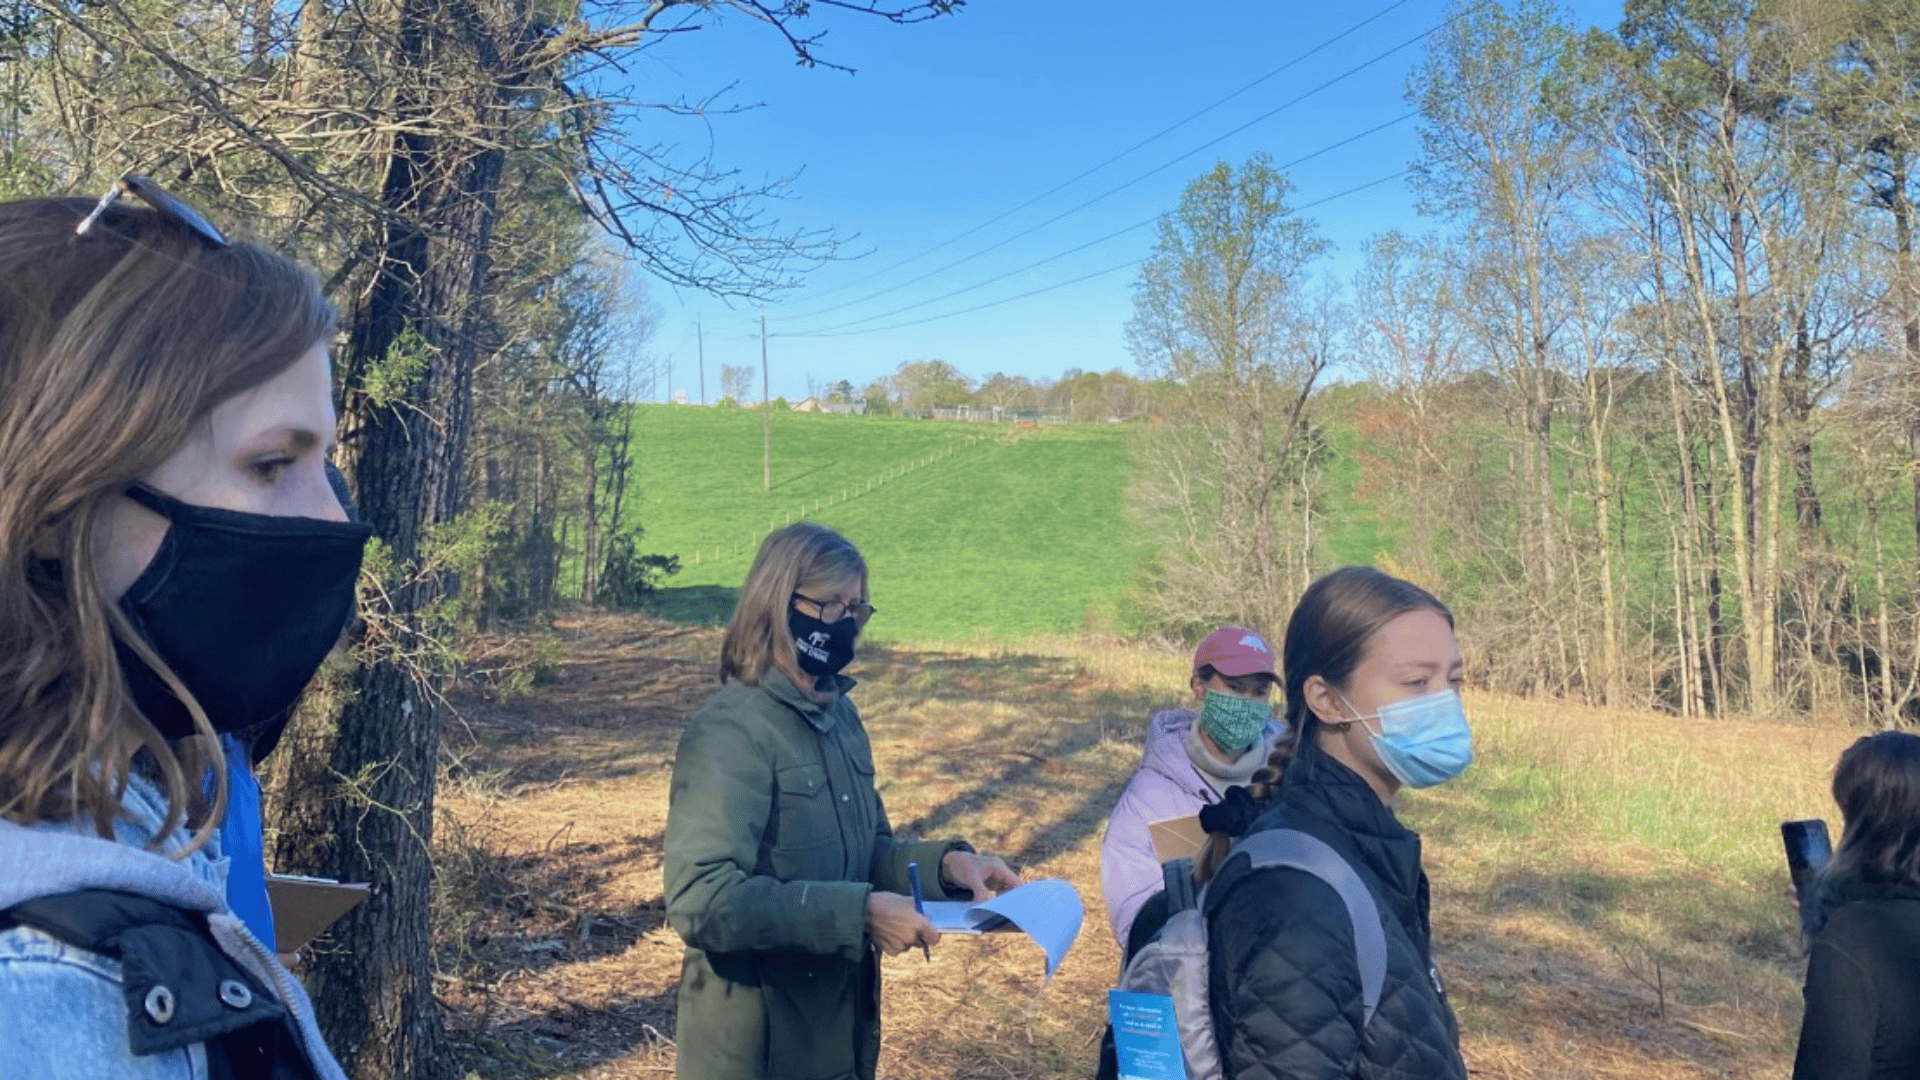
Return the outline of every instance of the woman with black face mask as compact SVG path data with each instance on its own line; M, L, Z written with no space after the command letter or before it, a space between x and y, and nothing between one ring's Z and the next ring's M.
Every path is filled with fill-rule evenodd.
M1001 860L979 855L959 840L909 842L895 839L874 783L875 768L867 735L847 694L856 682L840 673L853 657L859 633L871 614L864 559L849 541L824 526L804 521L769 534L756 556L723 639L719 690L687 724L674 762L663 867L668 920L687 944L678 1001L678 1075L687 1080L739 1080L769 1076L872 1080L879 1049L879 950L891 955L939 942L939 934L914 907L911 866L917 870L925 899L985 898L1020 881Z
M269 724L294 703L349 619L367 527L349 523L324 471L336 424L327 347L334 317L313 273L258 245L230 241L186 205L140 177L125 177L103 200L43 199L0 205L0 1021L0 1061L6 1076L341 1078L299 985L229 908L216 835L230 789L219 740Z

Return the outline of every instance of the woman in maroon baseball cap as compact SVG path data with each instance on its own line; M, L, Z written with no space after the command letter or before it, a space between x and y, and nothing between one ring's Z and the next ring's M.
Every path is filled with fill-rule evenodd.
M1141 762L1112 813L1102 847L1102 891L1115 940L1131 955L1135 939L1145 940L1164 918L1164 911L1139 919L1144 904L1163 888L1163 874L1150 837L1149 823L1195 816L1203 806L1217 801L1230 786L1245 784L1268 757L1280 729L1273 716L1272 691L1278 681L1273 650L1261 634L1245 627L1225 626L1209 634L1196 649L1189 685L1194 707L1165 710L1153 716Z

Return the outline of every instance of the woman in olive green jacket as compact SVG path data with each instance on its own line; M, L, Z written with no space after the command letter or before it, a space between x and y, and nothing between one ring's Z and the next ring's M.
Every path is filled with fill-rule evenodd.
M874 765L867 735L847 694L855 681L840 674L873 607L868 603L865 561L851 543L823 526L805 521L774 532L761 544L722 642L721 688L686 725L675 757L665 847L667 919L686 943L677 1019L678 1075L684 1079L872 1080L879 1049L879 949L890 955L939 941L939 934L913 906L908 866L917 863L927 899L989 895L1020 882L1001 860L977 855L962 841L896 841L874 782Z

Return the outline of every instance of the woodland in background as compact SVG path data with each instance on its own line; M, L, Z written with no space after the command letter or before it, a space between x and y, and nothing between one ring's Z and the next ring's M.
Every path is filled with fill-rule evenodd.
M1425 152L1411 170L1434 233L1376 237L1346 307L1301 284L1300 260L1313 254L1310 226L1284 210L1285 182L1260 158L1194 181L1137 285L1133 345L1145 369L1175 374L1156 408L1186 421L1148 429L1134 511L1161 543L1145 604L1170 628L1240 617L1278 628L1304 581L1329 565L1328 526L1377 520L1389 567L1447 597L1472 640L1475 681L1501 689L1700 715L1809 709L1892 723L1920 719L1920 282L1915 279L1913 176L1920 145L1920 4L1890 0L1629 0L1617 31L1581 33L1545 3L1457 5L1410 84ZM1355 506L1335 503L1327 479L1341 453L1358 476ZM1366 372L1364 383L1325 387L1324 372L1343 363Z
M1545 4L1471 8L1439 34L1409 92L1424 121L1416 185L1442 230L1422 242L1382 238L1361 291L1363 358L1385 398L1357 412L1371 492L1407 532L1396 556L1404 572L1439 585L1474 627L1482 668L1502 687L1695 714L1811 708L1889 721L1920 718L1920 298L1913 261L1913 165L1920 135L1920 5L1886 0L1630 3L1616 32L1578 35Z
M1067 371L1058 381L995 373L976 383L944 360L913 360L863 390L829 382L821 395L882 411L1016 408L1080 421L1143 420L1130 508L1153 554L1137 598L1147 629L1183 641L1222 618L1280 628L1305 582L1336 564L1339 534L1377 526L1384 564L1445 596L1471 631L1476 682L1498 689L1700 716L1809 710L1887 723L1920 721L1920 289L1914 255L1914 171L1920 147L1920 4L1907 0L1630 0L1616 30L1581 32L1549 3L1456 3L1407 90L1420 116L1424 155L1409 170L1433 232L1374 237L1355 281L1327 284L1311 271L1325 244L1285 202L1291 187L1264 156L1196 178L1140 271L1129 337L1140 373Z

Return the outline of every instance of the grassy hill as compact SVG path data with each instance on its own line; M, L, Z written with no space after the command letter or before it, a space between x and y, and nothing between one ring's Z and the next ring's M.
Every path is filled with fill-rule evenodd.
M1002 426L775 412L773 419L773 487L762 490L762 417L756 410L645 406L635 412L635 478L625 521L645 527L642 550L680 555L684 567L660 597L658 609L677 618L722 619L761 539L772 527L805 516L842 529L867 554L878 613L868 632L875 640L1008 640L1124 625L1124 599L1138 557L1121 514L1121 495L1131 468L1122 427L1093 425L1014 431Z

